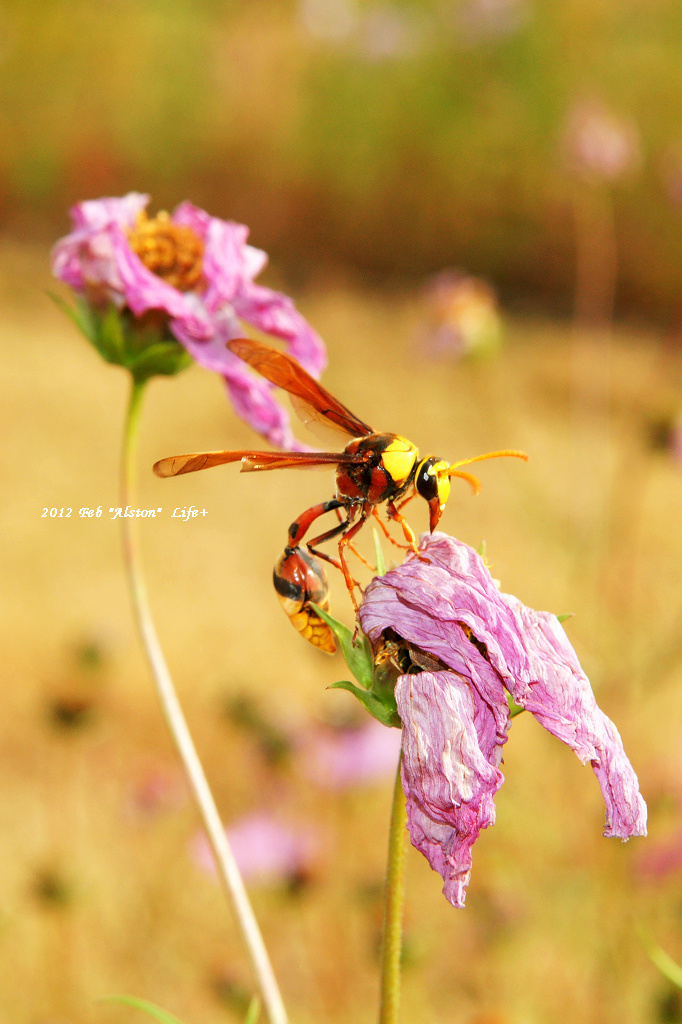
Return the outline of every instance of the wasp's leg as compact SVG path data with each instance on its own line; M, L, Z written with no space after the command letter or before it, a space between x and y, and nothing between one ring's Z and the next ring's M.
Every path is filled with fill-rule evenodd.
M323 559L331 564L344 573L344 577L346 576L341 561L318 549L317 545L344 533L348 528L350 524L350 520L346 519L337 526L314 538L307 543L308 550L313 554ZM354 586L359 586L359 582L352 580Z
M417 553L417 547L415 535L407 522L393 502L388 501L387 506L388 514L391 519L399 523L410 548L413 552Z
M400 502L396 507L399 513L414 497L417 493L415 489L412 489L411 493Z
M354 586L360 586L351 578L344 554L344 548L349 545L355 534L362 528L367 517L367 512L363 511L359 519L351 525L347 523L347 528L345 532L341 537L339 541L339 558L346 583L356 614L359 610L359 606L356 600L354 592Z
M273 581L275 589L285 611L295 628L314 646L328 653L335 653L336 647L332 631L324 621L310 606L311 601L327 612L329 608L328 585L324 567L308 552L300 548L287 547L276 563L273 573Z
M369 562L361 552L360 552L353 543L349 544L350 549L358 559L362 563L374 574L377 570L376 566ZM340 522L343 521L343 517L339 508L336 509L337 516Z
M372 510L372 514L376 519L382 530L386 538L396 547L402 550L413 550L409 545L405 545L395 540L380 517L376 505Z
M311 507L294 520L288 529L287 546L292 548L299 545L315 520L330 511L337 510L337 515L339 509L344 508L344 504L337 499L332 499Z

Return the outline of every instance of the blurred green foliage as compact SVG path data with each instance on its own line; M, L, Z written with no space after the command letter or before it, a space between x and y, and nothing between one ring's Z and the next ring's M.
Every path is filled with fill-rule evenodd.
M171 207L187 196L214 213L250 223L254 243L267 249L297 284L342 265L375 280L415 278L452 264L493 278L507 295L533 293L560 309L569 309L574 277L574 206L579 190L607 190L612 197L619 258L618 307L669 317L676 310L682 275L682 6L671 0L247 0L6 0L0 12L0 224L8 231L63 231L65 206L82 198L137 189L152 192L154 204ZM592 100L633 126L639 138L639 158L614 182L587 181L570 168L564 142L571 108Z

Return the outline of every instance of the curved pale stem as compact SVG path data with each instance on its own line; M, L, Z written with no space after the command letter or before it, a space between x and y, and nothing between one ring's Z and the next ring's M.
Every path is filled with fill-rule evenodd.
M399 760L395 784L390 826L388 860L384 899L384 916L381 959L381 983L379 1024L398 1024L402 943L402 925L404 894L405 839L407 818L406 807L401 778L401 764Z
M205 829L211 845L220 879L236 918L251 961L256 980L270 1024L287 1024L287 1016L263 940L185 719L153 625L139 563L135 518L123 516L122 520L123 548L136 621L156 686L164 716L182 762ZM140 412L144 383L133 381L125 425L121 472L121 500L124 511L128 505L135 509L135 460Z

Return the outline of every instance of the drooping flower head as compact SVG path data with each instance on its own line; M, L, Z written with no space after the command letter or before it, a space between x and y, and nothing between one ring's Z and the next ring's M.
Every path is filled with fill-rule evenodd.
M199 364L224 376L235 412L278 447L299 448L291 433L287 413L274 399L270 383L252 373L243 361L226 349L225 342L244 334L243 322L286 341L289 353L317 378L326 364L324 344L287 296L253 282L268 260L266 253L247 244L248 227L213 217L186 201L170 216L162 212L152 219L145 214L149 196L132 192L124 197L87 201L77 204L71 211L75 229L56 244L53 254L53 274L70 286L95 310L111 304L140 321L159 323Z
M471 849L481 829L495 823L494 795L504 780L500 768L510 717L507 693L554 735L572 748L583 763L591 762L606 804L606 836L646 835L646 807L617 729L597 705L589 682L556 616L532 610L512 596L501 593L480 556L468 546L442 533L423 536L418 556L409 555L403 565L371 581L360 610L361 627L375 644L388 629L439 663L398 676L394 695L402 725L402 781L407 800L409 831L414 844L444 878L444 893L453 906L463 906L471 865Z

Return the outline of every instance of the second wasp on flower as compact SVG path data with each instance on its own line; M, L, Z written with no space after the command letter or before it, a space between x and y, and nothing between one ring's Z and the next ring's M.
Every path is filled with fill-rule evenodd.
M401 510L417 494L429 504L429 531L435 531L449 496L452 476L466 480L476 494L481 486L477 478L460 467L502 455L528 459L523 451L504 449L450 463L437 456L420 457L417 447L405 437L394 433L376 432L327 391L291 357L278 350L249 339L233 339L226 346L270 382L286 391L303 422L320 421L351 440L341 452L256 451L252 450L216 451L174 456L160 460L154 466L155 473L162 477L175 476L240 460L242 472L292 468L307 468L328 465L336 467L336 495L304 511L289 525L285 549L274 570L274 586L295 628L315 646L332 654L336 647L331 629L311 607L311 602L326 610L328 606L328 586L325 571L315 555L342 571L355 611L359 608L354 592L357 585L347 565L345 548L355 551L352 541L370 515L375 517L387 538L395 545L417 552L415 537ZM307 542L307 552L299 547L314 522L327 512L335 512L339 522ZM400 523L407 545L396 542L378 515L378 507L385 503L388 519ZM320 544L338 536L338 559L319 549Z

